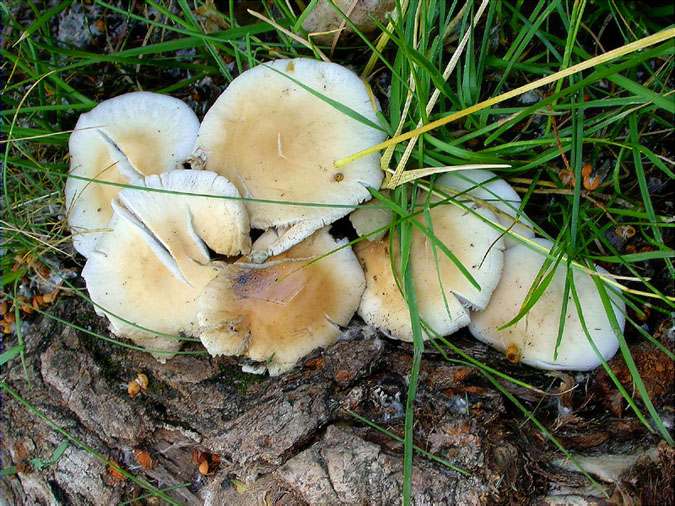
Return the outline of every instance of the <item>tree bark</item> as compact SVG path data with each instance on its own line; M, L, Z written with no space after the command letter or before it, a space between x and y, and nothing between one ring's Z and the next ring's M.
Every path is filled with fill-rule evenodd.
M25 336L25 371L18 357L10 363L2 378L36 409L68 432L74 438L162 490L180 486L165 493L178 503L191 505L250 504L400 504L403 484L402 443L365 424L359 415L401 436L410 359L409 346L380 339L368 328L354 323L337 343L306 358L294 371L277 378L243 374L236 359L181 355L161 364L147 354L113 345L45 317L31 324ZM530 440L521 423L514 423L499 393L470 368L452 365L432 355L425 356L416 403L415 445L466 470L465 476L416 453L413 472L413 504L457 504L468 505L526 502L531 494L543 491L540 471L548 458L542 444ZM105 505L133 499L148 493L129 479L117 479L115 471L73 442L58 460L40 470L31 468L31 458L47 459L66 438L9 395L3 395L2 466L17 465L18 474L2 481L0 493L10 505L46 504ZM82 302L64 299L54 309L54 315L105 335L104 321ZM149 378L148 390L131 399L126 385L141 372ZM153 466L140 466L137 452L148 452ZM199 459L208 461L207 475L200 474ZM134 504L157 504L153 498L136 499Z

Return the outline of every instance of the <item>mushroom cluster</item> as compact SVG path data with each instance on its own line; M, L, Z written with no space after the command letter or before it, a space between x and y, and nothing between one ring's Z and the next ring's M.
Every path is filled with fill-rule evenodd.
M383 177L378 155L365 156L337 170L334 161L383 141L385 133L378 125L378 104L363 81L343 66L301 58L271 61L246 71L233 80L200 122L188 106L176 98L145 92L130 93L103 102L80 118L69 141L71 167L66 187L67 214L76 250L88 259L82 272L95 310L108 318L112 333L130 339L163 361L179 351L183 339L199 340L211 355L237 355L258 364L247 368L276 375L288 370L313 349L332 344L357 312L365 321L392 338L411 341L412 330L396 267L400 264L397 242L384 235L393 214L374 205L355 207L371 199L370 189L379 189ZM416 217L409 262L426 337L450 334L466 326L476 337L500 349L516 346L524 362L538 367L584 369L596 366L599 357L610 358L618 343L588 271L573 273L583 307L593 313L582 320L570 303L559 356L553 359L565 273L556 271L549 289L524 318L503 330L502 325L515 317L546 255L535 252L526 242L551 247L534 237L533 224L522 212L518 194L504 181L486 170L452 172L437 179L434 195L421 195L419 204L430 208ZM357 234L365 238L354 248L330 235L329 225L349 214ZM613 295L616 319L623 326L623 303ZM251 228L261 232L251 241Z

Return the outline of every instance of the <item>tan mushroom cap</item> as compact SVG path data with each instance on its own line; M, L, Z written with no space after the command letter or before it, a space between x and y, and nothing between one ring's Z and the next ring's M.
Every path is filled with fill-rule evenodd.
M244 205L238 200L210 199L137 189L124 189L115 198L113 218L108 226L110 232L102 236L82 271L89 293L98 313L106 316L110 321L112 332L149 349L159 359L167 359L173 351L180 349L180 341L169 336L195 335L197 328L197 299L206 285L218 272L217 263L210 262L207 247L224 254L239 253L231 245L238 240L244 249L249 246L248 237L242 242L238 239L212 240L214 230L220 229L222 235L232 234L238 236L242 221L246 225ZM142 183L149 188L183 192L186 187L196 193L230 195L236 195L236 189L222 177L210 172L182 170L146 178Z
M488 305L483 311L472 313L469 329L476 338L500 350L516 352L523 363L542 369L590 370L600 365L601 361L594 351L583 330L572 294L568 302L564 331L557 358L553 358L559 327L560 314L563 304L566 266L559 265L550 284L539 300L522 319L512 326L501 330L497 330L516 316L546 256L523 245L518 245L505 251L504 274ZM596 287L590 274L574 268L573 273L574 284L579 297L586 326L601 355L608 361L616 352L619 345ZM608 289L616 318L622 330L625 322L625 305L618 295ZM537 243L550 250L552 243L544 239L535 239ZM597 271L601 273L607 272L597 266Z
M122 184L129 184L145 175L156 174L181 167L191 152L200 123L193 111L184 102L169 96L147 92L133 92L104 101L88 112L81 115L69 140L70 164L70 175ZM69 177L66 183L65 196L69 224L73 233L73 239L76 250L86 257L94 248L112 216L111 202L122 187Z
M472 196L483 201L495 214L499 223L505 227L513 227L509 230L526 238L534 238L533 222L522 212L518 213L521 202L521 198L511 186L504 180L491 171L483 169L448 172L437 179L437 185L441 188L445 186L460 192L464 195ZM506 248L522 243L508 233L504 236Z
M378 200L372 200L365 205L355 210L349 215L349 219L356 232L359 237L365 237L370 241L376 241L382 239L386 234L388 230L387 228L392 221L393 215L391 209L384 207L384 204Z
M160 360L164 360L180 349L181 340L170 337L182 334L191 335L196 327L196 301L203 288L218 273L215 265L203 266L196 264L189 274L190 285L175 275L176 267L170 268L171 258L162 258L166 254L160 246L136 226L115 213L109 225L111 232L102 237L97 246L91 253L83 272L91 300L96 304L97 313L109 318L111 331L118 336L130 338L134 343L144 347Z
M226 178L209 171L177 170L158 175L148 176L138 184L153 190L165 190L181 192L176 194L153 191L126 189L119 194L115 206L120 206L140 220L177 262L182 269L186 260L192 263L205 264L210 260L206 244L214 251L226 257L249 253L251 245L248 215L237 190Z
M265 200L350 206L371 199L367 187L379 188L383 175L379 166L377 154L361 158L340 169L334 167L334 161L384 140L383 131L357 121L300 86L297 81L334 101L350 108L377 126L375 108L365 85L356 74L340 65L300 58L265 63L243 73L232 82L205 116L198 134L193 163L222 174L235 184L243 196ZM255 202L247 202L252 227L265 230L275 228L279 237L263 249L254 247L256 261L280 253L307 237L320 228L346 215L352 210L348 207L317 207Z
M218 276L208 284L199 301L199 320L201 331L201 340L211 355L243 355L255 361L263 362L271 375L278 375L292 368L299 359L314 349L334 343L340 332L340 326L346 326L356 311L365 286L364 276L358 261L349 247L345 247L309 265L305 265L311 259L329 252L343 245L344 241L335 241L325 227L283 254L268 259L266 264L258 265L246 264L240 261L223 267Z
M469 307L485 307L501 276L503 257L503 244L498 232L468 211L449 205L441 205L431 208L430 213L435 236L457 257L482 288L476 289L438 246L435 255L432 241L420 229L414 228L410 256L410 260L417 303L422 320L439 335L448 335L469 324ZM393 338L412 342L412 331L408 307L400 292L392 271L388 239L372 242L362 241L354 249L365 270L367 286L359 308L359 315L368 323ZM474 212L487 219L496 219L491 212L476 205L472 205ZM394 253L394 265L399 266L399 252ZM424 217L418 216L419 223L424 223Z

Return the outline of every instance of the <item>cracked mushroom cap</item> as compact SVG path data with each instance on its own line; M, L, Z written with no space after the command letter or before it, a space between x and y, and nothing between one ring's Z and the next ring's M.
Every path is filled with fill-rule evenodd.
M518 245L505 251L504 273L493 295L489 305L483 310L472 314L469 329L476 338L498 349L518 356L523 363L542 369L591 370L600 365L601 361L593 350L584 332L571 293L568 303L563 335L556 361L553 357L563 302L566 269L564 265L559 265L551 282L542 296L526 315L515 324L502 330L497 330L516 316L538 272L545 260L545 255L524 245ZM574 268L573 277L586 326L596 346L605 360L609 360L617 351L619 344L610 324L597 289L590 275ZM608 289L616 318L623 331L625 305L618 295ZM549 249L554 245L546 239L534 239L537 243ZM596 267L598 272L606 272L601 267Z
M195 164L222 174L235 184L243 196L276 201L347 205L355 205L372 198L366 187L379 188L383 176L377 154L361 158L340 169L334 167L335 161L384 140L384 132L352 118L303 88L299 83L353 110L377 125L376 109L365 85L357 75L340 65L300 58L269 62L248 70L233 80L206 115L200 127L193 159ZM322 227L348 214L351 209L347 207L318 207L252 202L247 202L252 227L265 230L275 228L277 240L253 247L256 261L281 253Z
M120 206L135 217L139 217L144 226L158 239L171 255L179 261L187 258L203 265L209 261L208 247L220 255L233 256L249 253L251 245L249 220L245 207L235 186L222 176L210 171L177 170L157 175L148 176L138 184L154 191L127 189L120 192L114 206ZM166 190L181 192L176 194L165 193Z
M191 152L200 123L193 111L181 100L169 96L147 92L133 92L104 101L88 112L81 115L69 140L70 166L70 176L101 180L118 184L131 184L143 176L180 168ZM68 222L73 234L74 247L87 258L106 228L112 216L111 202L122 187L69 177L66 183L65 194Z
M518 213L522 199L511 186L504 180L491 171L482 169L449 172L438 178L436 185L445 186L479 199L485 202L488 206L492 206L499 224L505 227L510 227L516 222L511 231L527 238L534 238L534 233L531 220L522 212ZM518 240L507 233L504 237L506 248L521 244Z
M246 253L250 247L248 223L244 206L240 200L191 196L128 188L121 191L113 202L113 217L109 225L110 232L103 235L86 262L83 273L89 293L98 313L108 318L113 332L153 351L157 359L165 358L180 348L180 341L168 336L194 335L197 327L197 298L210 280L218 273L217 264L210 261L207 247L223 255ZM207 171L180 170L159 175L149 176L140 182L150 189L198 193L229 197L239 197L236 188L221 176Z
M469 212L451 205L439 205L430 209L434 234L461 262L482 288L475 288L451 260L419 229L414 228L410 256L410 262L416 294L416 298L422 320L440 335L448 335L469 324L469 308L482 308L486 306L502 272L503 254L503 243L497 231ZM408 307L400 292L393 274L389 238L378 241L361 241L354 249L364 268L367 285L358 312L365 322L379 329L392 338L412 342L412 331ZM474 211L483 218L494 220L494 215L486 209L473 205ZM395 250L394 265L399 266L399 253ZM417 220L424 224L424 218L420 215Z
M201 332L200 338L211 355L243 355L257 362L263 362L271 375L278 375L292 368L299 359L316 348L326 346L335 342L340 332L340 327L347 325L356 311L365 286L363 272L350 247L344 247L307 266L308 261L344 245L344 241L337 241L323 228L282 254L271 258L264 264L247 264L240 261L222 267L219 275L210 282L199 299L199 321Z

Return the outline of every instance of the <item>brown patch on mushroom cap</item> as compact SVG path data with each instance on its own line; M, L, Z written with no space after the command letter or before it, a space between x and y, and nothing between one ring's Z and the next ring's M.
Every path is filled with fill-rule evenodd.
M347 325L357 308L365 283L361 268L350 248L344 248L308 265L308 261L333 250L343 244L332 238L325 227L286 252L272 258L265 264L254 266L240 261L223 267L219 275L209 283L199 301L199 319L202 341L211 355L243 355L255 361L265 362L270 374L278 374L293 367L297 360L314 349L335 342L341 327Z

